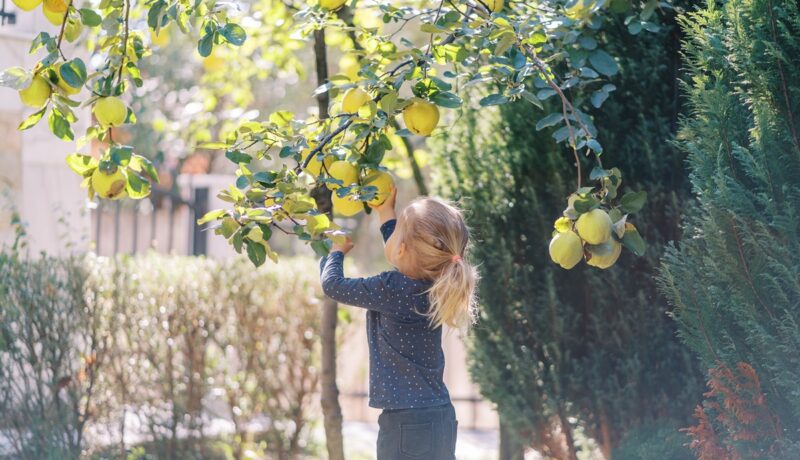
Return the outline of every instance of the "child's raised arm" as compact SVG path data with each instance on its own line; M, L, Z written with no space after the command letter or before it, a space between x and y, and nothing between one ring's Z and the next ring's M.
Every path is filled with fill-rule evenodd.
M343 271L344 252L335 250L321 260L321 281L323 293L332 299L345 304L391 314L398 314L397 309L389 299L395 288L397 272L385 272L375 276L364 278L345 278Z

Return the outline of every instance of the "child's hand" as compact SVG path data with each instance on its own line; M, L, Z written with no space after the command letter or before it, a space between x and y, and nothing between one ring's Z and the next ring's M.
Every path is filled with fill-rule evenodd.
M347 254L354 246L354 244L351 237L347 236L344 243L339 244L335 243L332 245L331 252L335 252L339 251L343 253L343 254Z
M369 205L370 207L378 212L380 219L382 223L392 219L396 218L395 206L397 191L396 187L393 185L389 194L389 195L383 203L379 205Z
M379 212L383 212L387 210L394 210L396 198L397 190L395 186L392 186L388 196L387 197L384 202L379 205L374 205L370 204L369 206Z

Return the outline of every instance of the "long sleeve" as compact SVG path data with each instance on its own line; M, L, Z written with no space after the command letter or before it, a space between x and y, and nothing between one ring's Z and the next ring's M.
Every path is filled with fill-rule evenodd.
M397 220L396 219L392 219L385 222L381 225L380 230L385 243L393 233L395 229Z
M390 301L391 293L396 288L394 279L397 272L387 271L375 276L364 278L345 278L343 271L344 254L338 251L330 254L321 260L321 283L324 294L332 299L345 304L391 314L398 314L397 307L394 303Z

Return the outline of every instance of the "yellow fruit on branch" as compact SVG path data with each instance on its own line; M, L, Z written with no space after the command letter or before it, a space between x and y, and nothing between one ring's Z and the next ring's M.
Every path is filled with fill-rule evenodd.
M319 6L325 9L332 10L336 10L342 7L346 2L346 0L319 0Z
M484 0L483 3L493 12L498 12L503 9L504 5L504 0Z
M369 204L375 206L381 205L389 196L394 185L394 181L392 175L384 171L377 171L368 175L365 179L363 185L368 186L373 186L377 188L377 191L374 197L368 201Z
M358 182L358 168L350 162L339 160L334 162L327 168L330 177L341 181L343 186L348 186ZM341 186L333 183L326 183L327 187L331 190L336 190Z
M43 0L12 0L14 4L19 8L24 11L30 11L37 7Z
M345 75L352 81L358 80L358 73L360 70L361 66L358 59L355 55L348 53L341 57L338 63L339 72Z
M330 156L325 156L324 161L322 162L318 159L321 155L319 152L310 159L304 170L308 173L313 177L317 177L322 171L323 162L325 166L325 170L329 170L330 166L334 161L334 157ZM303 161L309 153L310 153L311 149L304 149L301 153L301 161Z
M114 172L106 172L99 167L92 173L91 182L92 187L99 197L106 199L111 199L115 200L127 196L125 189L127 181L127 177L119 166Z
M59 26L63 23L65 14L66 14L68 5L64 0L43 0L42 5L44 14L48 21L55 25Z
M581 238L574 232L570 230L563 232L557 233L552 239L549 245L549 253L552 260L565 269L570 269L577 265L583 257L583 248Z
M354 113L358 112L359 108L372 99L367 92L360 88L356 87L348 90L345 94L342 101L342 113Z
M98 99L95 103L93 108L93 112L98 121L103 128L115 127L123 124L127 117L127 108L120 98L111 96Z
M438 107L430 102L422 100L417 100L408 105L403 111L403 119L406 126L412 133L422 136L429 136L438 124L440 115Z
M615 264L619 257L622 249L622 245L612 238L607 241L598 245L588 245L587 249L590 255L587 261L588 265L603 269L608 268Z
M360 201L349 195L341 198L335 193L331 194L332 200L333 210L335 214L347 217L353 216L364 210L364 206L362 201Z
M609 215L603 209L594 209L579 216L575 226L578 233L583 240L592 245L598 245L607 241L611 236L613 224Z
M37 108L41 108L47 101L52 93L52 89L47 79L40 75L35 75L28 87L19 91L19 96L22 103L30 107Z

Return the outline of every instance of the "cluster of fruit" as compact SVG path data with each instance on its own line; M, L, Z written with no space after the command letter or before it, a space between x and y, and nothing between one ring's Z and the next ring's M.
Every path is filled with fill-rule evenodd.
M613 266L619 258L622 248L622 242L626 232L637 232L634 226L623 219L615 224L609 214L604 209L596 208L582 214L574 221L567 217L561 217L556 221L554 226L556 230L549 246L549 252L552 260L563 268L570 269L577 265L584 257L589 265L603 269Z
M317 158L324 155L320 154L311 158L305 169L306 172L314 177L324 174L328 179L326 186L333 191L332 196L333 209L336 214L347 217L353 216L364 210L364 201L359 200L354 194L347 193L342 196L336 191L343 187L375 187L374 196L365 202L373 207L382 204L389 195L394 184L392 176L387 171L371 170L366 170L362 178L357 165L346 160L336 160L331 156L327 156L321 161ZM305 150L304 154L308 154L310 150Z
M47 20L54 25L58 26L62 24L68 8L67 3L63 0L12 0L17 7L24 11L30 11L41 4L43 13ZM74 34L80 32L80 23L76 21L69 24L65 34Z

